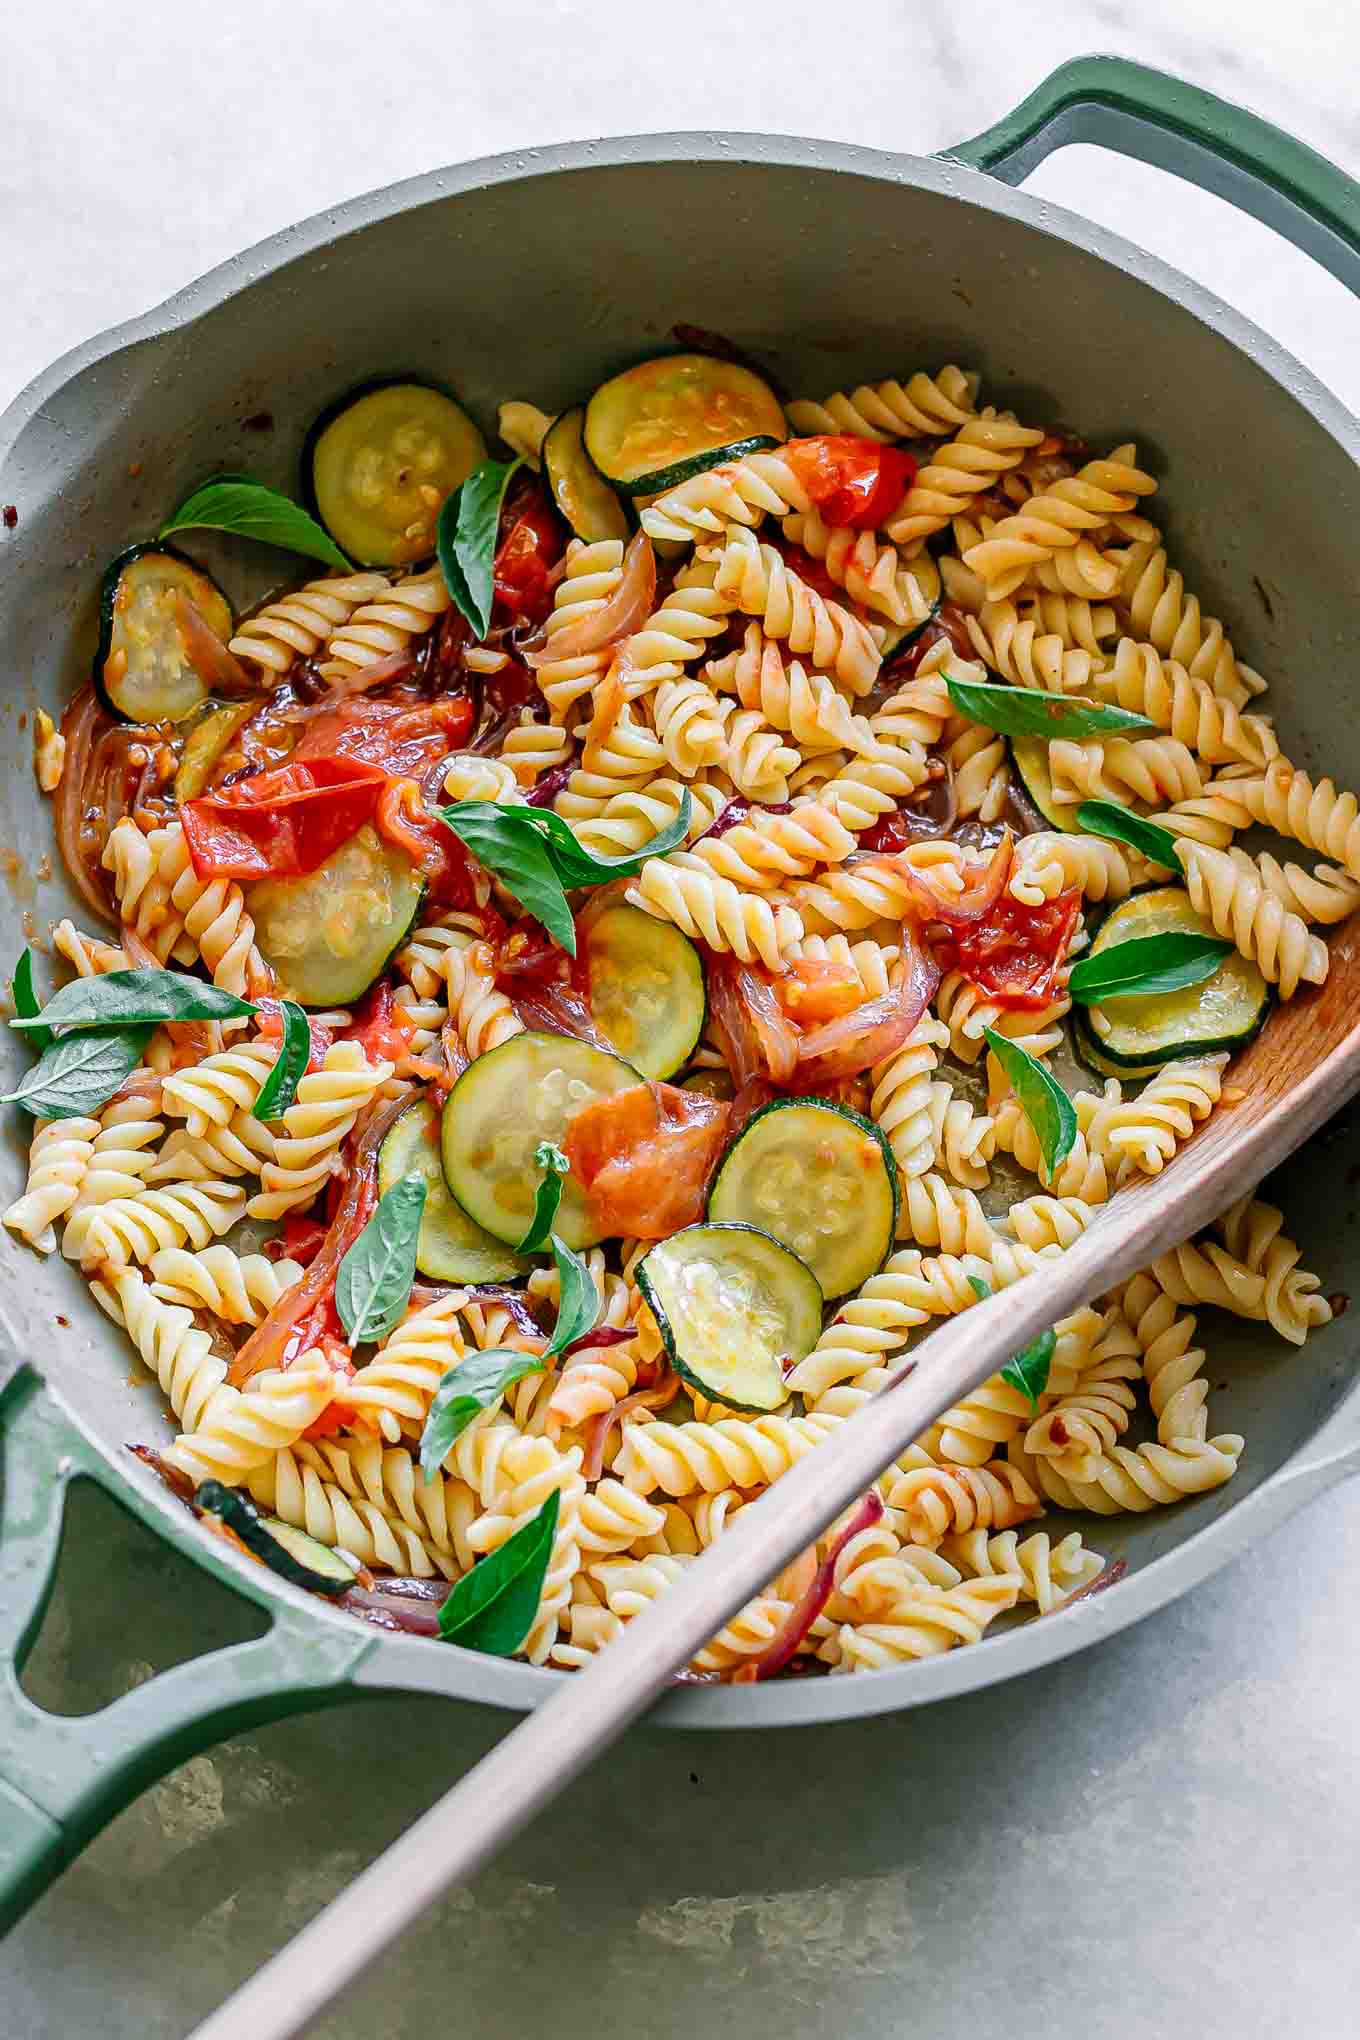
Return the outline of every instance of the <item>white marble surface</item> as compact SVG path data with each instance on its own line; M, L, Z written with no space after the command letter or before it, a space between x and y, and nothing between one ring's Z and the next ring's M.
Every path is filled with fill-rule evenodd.
M400 2040L436 2028L499 2039L549 2025L571 2038L732 2027L806 2040L831 2028L870 2040L916 2031L955 2040L994 2020L1020 2040L1077 2027L1091 2040L1156 2040L1185 2030L1263 2040L1289 2023L1322 2040L1354 2033L1360 1961L1354 1914L1360 1855L1354 1692L1360 1661L1349 1581L1360 1558L1360 1489L1340 1493L1193 1596L1096 1653L953 1706L819 1737L636 1737L426 1926L322 2028L334 2040ZM1096 49L1155 61L1252 106L1360 172L1356 15L1333 0L1145 0L1145 5L862 0L848 15L791 0L677 14L612 0L412 1L389 13L348 0L236 0L232 9L6 0L0 32L0 403L64 347L149 305L245 243L357 191L449 161L535 142L661 128L775 129L927 152L985 127L1065 57ZM174 2040L338 1889L499 1731L492 1716L389 1699L263 1730L192 1761L124 1814L0 1950L0 2029L7 2040ZM1218 203L1088 149L1046 164L1030 187L1138 238L1240 304L1360 408L1359 310L1336 284ZM109 1520L78 1520L41 1656L42 1689L59 1705L81 1708L223 1633L195 1577Z

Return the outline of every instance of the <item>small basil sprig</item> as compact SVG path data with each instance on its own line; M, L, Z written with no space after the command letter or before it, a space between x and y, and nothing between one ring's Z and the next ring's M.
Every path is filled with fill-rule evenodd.
M1026 1396L1032 1410L1036 1410L1040 1398L1047 1389L1056 1342L1056 1333L1051 1328L1015 1355L999 1370L1001 1379ZM993 1293L990 1285L982 1278L970 1274L969 1281L979 1300L987 1300Z
M1103 800L1086 800L1076 807L1075 820L1082 830L1126 843L1143 853L1155 864L1178 873L1183 870L1172 832L1114 802Z
M1233 942L1191 931L1168 931L1146 937L1131 939L1081 959L1071 970L1068 988L1073 999L1090 1007L1129 997L1162 997L1199 983L1213 975L1234 949Z
M566 1156L552 1142L544 1141L535 1149L535 1163L543 1173L536 1195L534 1213L528 1229L515 1250L524 1254L541 1251L547 1244L562 1196L562 1179L569 1171L570 1165Z
M506 463L488 460L475 469L442 506L437 525L436 554L454 604L471 625L477 637L484 637L489 626L494 595L494 565L502 503L511 477L524 462L518 458Z
M50 1046L53 1038L51 1031L41 1019L41 1005L36 993L32 950L26 946L15 966L11 982L11 990L16 1016L29 1023L29 1041L40 1051Z
M282 1032L279 1055L268 1075L251 1109L252 1116L263 1123L280 1117L294 1102L297 1085L305 1071L311 1054L311 1034L307 1015L300 1005L286 999L281 1002Z
M989 1026L984 1031L988 1047L998 1060L1039 1141L1045 1174L1049 1180L1071 1151L1078 1131L1075 1110L1066 1092L1045 1067L1018 1044Z
M601 1306L601 1295L587 1264L554 1234L549 1242L559 1276L558 1320L541 1356L508 1349L492 1349L461 1359L444 1373L427 1414L420 1445L420 1462L426 1483L433 1479L456 1440L477 1416L518 1380L545 1369L546 1363L595 1326Z
M227 1019L253 1015L257 1008L250 1002L202 980L171 971L151 968L116 971L88 978L78 978L59 990L41 1011L41 1020L20 1015L10 1022L11 1027L30 1031L38 1027L75 1029L125 1027L172 1022Z
M460 1579L440 1607L438 1618L441 1639L488 1654L508 1656L520 1648L536 1617L556 1533L561 1499L559 1490L554 1490L534 1517Z
M428 1187L423 1176L412 1174L401 1179L381 1197L368 1223L340 1261L335 1284L336 1306L350 1344L381 1340L393 1329L406 1309L415 1275L418 1240Z
M566 820L550 810L465 800L437 810L440 818L488 871L492 871L528 912L537 918L568 955L576 955L576 930L565 890L601 885L620 877L635 875L651 857L660 856L684 841L692 821L692 799L686 790L675 819L635 852L617 857L598 857L581 846Z
M34 1116L58 1119L95 1114L106 1104L139 1063L153 1027L146 1025L86 1031L69 1035L51 1045L16 1090L3 1096L5 1102L16 1102Z
M349 572L352 564L323 528L302 507L280 492L242 475L224 473L193 491L160 529L158 538L184 529L211 529L264 542Z
M957 712L1006 736L1080 740L1093 736L1153 731L1157 726L1148 718L1117 708L1064 696L1055 696L1036 689L958 681L947 678L948 693Z

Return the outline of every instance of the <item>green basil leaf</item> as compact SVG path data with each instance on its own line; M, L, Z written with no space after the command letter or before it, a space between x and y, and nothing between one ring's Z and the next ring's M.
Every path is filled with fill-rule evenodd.
M294 1101L297 1084L304 1073L311 1054L310 1026L306 1012L295 1002L284 999L282 1003L282 1036L278 1058L267 1076L251 1110L253 1117L263 1122L279 1118Z
M1025 1050L993 1028L983 1030L988 1046L1002 1067L1039 1142L1045 1171L1050 1180L1071 1150L1077 1134L1077 1117L1069 1096L1048 1070Z
M470 1354L445 1372L429 1408L421 1438L420 1461L426 1484L436 1476L453 1444L473 1420L510 1387L529 1374L544 1371L544 1359L535 1354L505 1349L491 1349Z
M26 946L15 966L11 982L11 990L17 1019L28 1023L28 1037L34 1048L40 1051L50 1046L53 1038L50 1028L42 1021L40 1005L34 983L34 966L31 948Z
M534 1623L554 1542L560 1507L560 1491L554 1490L537 1514L458 1581L439 1609L439 1626L442 1639L489 1654L509 1656L519 1649Z
M548 1241L562 1195L562 1178L568 1173L570 1165L566 1156L551 1142L543 1141L535 1150L535 1163L544 1174L536 1193L534 1213L529 1227L515 1251L525 1254L541 1251Z
M489 627L494 594L494 564L502 503L510 479L523 462L518 458L506 463L489 460L481 464L445 502L438 518L436 544L437 555L453 600L480 639Z
M1056 1343L1056 1334L1050 1329L1016 1355L999 1370L1001 1378L1026 1396L1033 1411L1047 1387ZM968 1280L979 1300L985 1300L993 1294L991 1286L985 1279L970 1274Z
M1007 736L1081 740L1091 736L1153 731L1158 727L1149 719L1124 710L1066 696L1052 695L1037 689L946 680L952 703L960 714Z
M529 818L537 812L526 808L501 808L490 802L461 801L437 810L440 818L488 871L493 872L527 911L536 917L569 955L576 956L575 925L562 883L554 868L545 835Z
M405 1312L415 1276L418 1238L427 1192L425 1177L411 1173L383 1194L366 1226L340 1261L335 1284L336 1305L349 1342L355 1344L385 1338Z
M1076 807L1075 818L1081 830L1124 842L1138 850L1159 866L1180 873L1183 868L1175 846L1175 838L1170 831L1114 802L1088 799Z
M650 858L660 856L683 843L692 823L693 804L689 790L685 790L676 818L635 852L614 857L596 856L579 842L567 820L550 809L527 809L533 824L547 839L550 860L566 888L599 886L617 878L635 875Z
M96 1113L105 1105L138 1064L153 1028L148 1025L84 1032L65 1037L48 1048L17 1090L4 1096L5 1102L16 1102L36 1117L65 1118Z
M601 1297L586 1262L569 1248L554 1233L549 1240L559 1277L559 1299L557 1320L545 1352L545 1358L554 1357L597 1324L601 1306Z
M256 1006L210 983L172 971L148 968L117 971L94 977L77 978L57 992L43 1010L41 1023L19 1016L10 1023L14 1028L30 1029L38 1023L50 1027L88 1028L234 1018L254 1014Z
M1068 986L1072 998L1089 1006L1129 997L1160 997L1197 984L1213 975L1236 946L1230 941L1189 931L1169 931L1151 936L1131 939L1082 958L1071 970Z
M240 475L218 476L190 494L158 532L160 538L184 529L211 529L257 540L352 572L352 564L321 525L299 505L279 491Z

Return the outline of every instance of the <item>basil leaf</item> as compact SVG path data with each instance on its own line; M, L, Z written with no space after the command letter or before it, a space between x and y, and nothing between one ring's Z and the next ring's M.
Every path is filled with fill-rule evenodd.
M1025 1395L1033 1411L1037 1408L1039 1399L1047 1388L1056 1341L1055 1333L1051 1328L1016 1355L999 1370L1002 1379ZM985 1300L993 1294L991 1286L985 1279L970 1274L968 1280L979 1300Z
M570 1165L566 1156L551 1142L543 1141L535 1150L535 1161L540 1170L545 1172L536 1193L534 1213L529 1227L515 1250L520 1253L540 1252L547 1243L562 1196L562 1178L568 1173Z
M20 1016L10 1022L13 1028L30 1029L38 1023L50 1027L88 1028L234 1018L254 1014L256 1006L208 982L171 971L149 968L116 971L88 978L77 978L57 992L43 1010L41 1023Z
M282 1003L282 1035L279 1054L262 1087L251 1110L252 1116L263 1122L279 1118L294 1101L297 1085L307 1066L311 1053L310 1025L305 1011L295 1002L284 999Z
M1076 807L1075 818L1081 830L1124 842L1140 851L1155 863L1169 870L1182 872L1183 868L1175 846L1175 838L1170 831L1114 802L1088 799Z
M80 1033L64 1038L48 1048L17 1090L4 1096L5 1102L16 1102L33 1115L57 1119L97 1113L138 1065L153 1028L148 1025Z
M528 912L536 917L569 955L576 956L576 930L562 882L553 866L547 842L533 818L542 816L539 810L500 808L491 802L462 801L437 810L440 818L488 871L493 872Z
M382 1339L395 1327L407 1305L415 1275L418 1238L428 1187L423 1176L412 1174L401 1179L382 1196L366 1226L340 1261L335 1284L336 1306L350 1344Z
M437 556L453 601L479 637L484 636L489 626L494 595L494 564L502 503L510 478L523 463L519 457L505 464L491 460L482 463L445 502L438 518L436 544Z
M33 958L31 948L26 946L15 966L11 982L11 990L17 1018L29 1023L28 1038L35 1048L40 1051L50 1046L53 1038L50 1028L41 1020L41 1007L36 992L33 975Z
M535 1354L505 1349L490 1349L468 1355L444 1373L427 1414L420 1445L420 1463L426 1484L434 1479L453 1444L473 1420L511 1386L529 1374L544 1371L544 1359Z
M1236 946L1230 941L1189 931L1170 931L1127 941L1081 959L1070 972L1068 988L1072 998L1089 1006L1129 997L1160 997L1197 984L1213 975Z
M1040 1144L1044 1168L1049 1180L1071 1150L1077 1134L1077 1115L1068 1095L1050 1072L1024 1049L994 1029L986 1028L984 1032L988 1046L1002 1067Z
M581 845L567 820L549 809L530 810L534 825L547 837L550 860L566 888L600 885L620 877L635 875L650 858L659 856L683 843L692 823L693 802L689 790L685 790L676 818L635 852L614 857L599 857Z
M191 493L158 532L160 538L184 529L211 529L254 539L352 572L351 562L319 523L289 497L248 477L221 475Z
M1158 727L1148 718L1120 709L1028 688L946 680L952 703L960 714L1007 736L1081 740L1094 735L1153 731Z
M439 1609L439 1633L444 1640L489 1654L510 1656L520 1647L534 1623L554 1542L560 1507L560 1491L554 1490L536 1515L459 1580Z
M586 1262L569 1248L554 1233L549 1241L559 1277L559 1299L556 1325L545 1349L545 1359L555 1356L596 1325L601 1307L601 1297Z

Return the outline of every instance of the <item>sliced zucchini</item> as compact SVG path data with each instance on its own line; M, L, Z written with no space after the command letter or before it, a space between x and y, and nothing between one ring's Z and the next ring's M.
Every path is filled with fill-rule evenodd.
M303 453L304 486L317 516L352 560L369 567L408 565L434 553L436 521L444 499L487 457L482 434L460 406L443 391L414 380L372 383L347 394L320 416L310 431Z
M1172 1060L1238 1049L1252 1039L1264 1023L1272 1002L1272 991L1255 963L1234 951L1210 978L1174 993L1158 997L1118 999L1096 1009L1080 1008L1074 1032L1078 1052L1091 1068L1121 1077L1148 1074ZM1161 885L1138 892L1113 909L1101 923L1088 952L1093 957L1123 941L1175 931L1212 936L1214 929L1194 910L1183 887ZM1092 1010L1100 1012L1102 1026L1093 1025Z
M526 1031L475 1059L454 1085L443 1110L442 1153L446 1181L461 1206L495 1238L514 1245L527 1231L541 1174L533 1156L544 1140L561 1146L570 1119L586 1105L640 1083L640 1073L628 1063L573 1037ZM602 1237L580 1185L567 1175L553 1231L573 1250L590 1245Z
M239 729L256 711L259 702L247 702L210 704L185 739L173 784L174 799L179 803L195 799L203 793L215 765Z
M881 618L874 619L878 635L881 658L884 667L912 646L935 619L942 604L938 592L931 602L928 614L917 623L897 625Z
M639 364L606 382L592 396L585 412L584 448L605 479L632 496L665 491L713 466L777 444L786 437L787 426L778 400L761 378L743 366L699 353L662 356Z
M346 1554L323 1545L301 1530L273 1516L262 1515L247 1495L220 1482L210 1481L199 1484L193 1497L196 1511L214 1517L230 1530L248 1550L289 1583L328 1596L338 1596L354 1585L359 1567Z
M366 823L310 875L262 880L245 889L259 950L276 973L278 995L314 1009L349 1006L375 981L416 920L425 890L425 880L406 854Z
M707 1397L737 1409L772 1411L786 1399L785 1372L813 1349L822 1329L823 1293L812 1271L773 1236L749 1225L735 1224L693 1224L658 1244L637 1264L636 1277L676 1371Z
M1051 829L1071 833L1074 825L1075 803L1058 803L1054 797L1052 780L1049 765L1049 747L1047 739L1030 737L1009 739L1012 760L1022 785L1032 804Z
M406 1175L420 1174L428 1188L417 1247L417 1267L433 1280L458 1283L492 1283L512 1281L525 1276L533 1265L481 1229L455 1201L445 1181L440 1155L440 1118L435 1105L421 1099L399 1117L384 1140L379 1153L379 1189L384 1194Z
M622 902L608 908L590 923L584 938L591 1012L598 1026L617 1052L645 1076L659 1080L670 1077L685 1063L699 1042L707 1013L703 967L697 949L677 928Z
M583 441L584 409L578 406L559 415L543 438L541 453L544 471L556 504L576 536L589 543L612 539L628 541L630 524L619 498L588 459Z
M749 1223L769 1232L811 1269L826 1297L834 1299L856 1289L883 1264L894 1239L898 1199L896 1173L889 1145L879 1127L847 1107L814 1097L778 1100L755 1113L719 1163L706 1211L710 1221Z
M94 683L107 708L122 720L135 723L181 722L200 709L209 696L209 683L196 668L181 620L181 600L187 600L210 633L225 645L232 632L232 611L226 597L207 574L171 545L136 545L119 555L107 569L101 591L99 644L93 667Z

